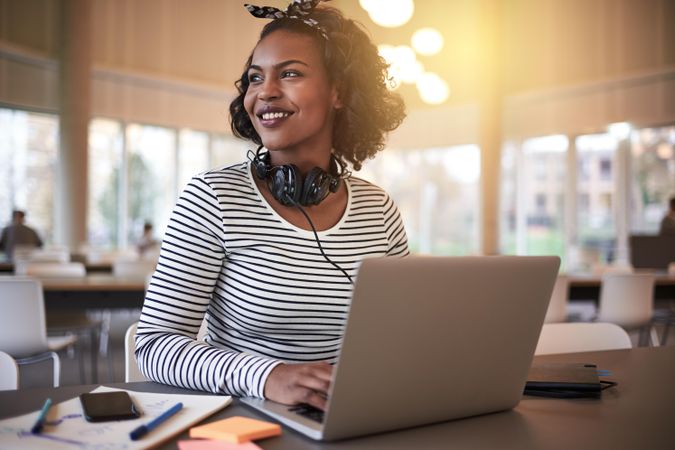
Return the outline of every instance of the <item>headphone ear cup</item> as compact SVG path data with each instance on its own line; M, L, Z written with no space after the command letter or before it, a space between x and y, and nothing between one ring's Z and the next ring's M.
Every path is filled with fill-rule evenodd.
M283 205L288 206L292 206L299 203L302 189L302 180L299 174L298 168L293 164L274 167L271 170L271 176L268 177L268 186L273 197Z
M329 177L327 173L319 167L315 167L305 177L300 198L300 203L304 206L310 206L319 204L328 194L329 186Z

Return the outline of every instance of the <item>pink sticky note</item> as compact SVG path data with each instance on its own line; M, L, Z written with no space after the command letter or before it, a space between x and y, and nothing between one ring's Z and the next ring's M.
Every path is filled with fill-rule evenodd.
M247 442L239 444L230 443L225 441L202 439L196 440L188 440L178 441L178 446L179 450L262 450L262 448L251 442Z

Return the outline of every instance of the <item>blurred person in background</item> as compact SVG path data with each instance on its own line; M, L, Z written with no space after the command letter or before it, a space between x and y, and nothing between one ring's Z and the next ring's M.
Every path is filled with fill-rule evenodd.
M24 224L26 215L25 211L19 210L12 210L12 222L3 229L0 238L0 251L5 253L7 260L12 261L16 247L33 249L43 247L43 242L37 233L34 229Z
M136 247L140 256L142 257L146 254L159 249L159 241L153 237L153 225L149 222L144 222L143 233L141 237L136 244Z
M669 210L663 218L661 222L659 233L661 235L670 235L675 236L675 195L669 199Z

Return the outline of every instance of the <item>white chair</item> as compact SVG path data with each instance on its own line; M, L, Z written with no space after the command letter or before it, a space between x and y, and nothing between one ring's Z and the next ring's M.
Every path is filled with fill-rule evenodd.
M125 382L148 381L139 370L137 361L135 355L135 336L138 324L138 321L129 326L125 334ZM197 335L197 340L202 340L206 334L207 330L207 324L206 320L203 320Z
M50 313L48 323L48 335L76 335L89 341L91 352L92 377L94 382L98 382L98 353L107 355L111 315L110 311L103 311L100 318L92 316L86 312ZM86 268L84 264L79 262L37 262L27 261L15 265L15 274L41 278L86 278ZM81 383L85 382L84 364L80 357L80 375Z
M18 366L15 360L7 353L0 351L0 391L5 390L15 390L19 388L19 375Z
M138 324L138 321L129 326L125 334L125 382L148 381L140 371L135 355L135 336Z
M26 365L52 359L53 363L53 386L58 388L60 379L60 359L56 352L73 345L78 339L74 336L63 336L48 339L46 335L45 312L42 287L39 281L27 279L0 279L0 308L4 311L0 315L0 351L4 351L14 358L18 366Z
M593 275L598 276L603 276L613 274L629 274L634 272L633 267L629 264L622 263L616 264L610 264L608 265L600 263L592 265L591 271Z
M652 345L658 346L659 342L656 331L652 325L653 309L653 295L655 280L655 275L648 273L639 273L625 274L614 273L603 276L602 280L597 321L613 323L622 327L627 331L640 330L640 346L644 343L647 331L651 338Z
M549 323L565 322L567 318L567 306L568 302L569 280L567 276L559 275L556 280L547 311L544 322Z
M86 269L84 264L75 262L64 263L56 262L34 262L28 261L15 264L15 274L42 278L77 278L86 276Z
M609 323L598 323L580 322L576 323L558 323L544 324L539 339L534 355L544 355L622 349L628 349L632 347L630 338L627 332L617 325Z
M64 247L51 247L43 249L27 246L17 246L15 249L13 259L16 262L39 262L62 263L66 263L70 261L70 253L68 249Z

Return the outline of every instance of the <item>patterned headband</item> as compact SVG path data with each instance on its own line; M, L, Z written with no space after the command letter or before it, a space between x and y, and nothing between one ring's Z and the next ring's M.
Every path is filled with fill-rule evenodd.
M316 20L307 17L322 0L293 0L285 10L281 10L275 7L265 6L260 7L249 4L244 5L247 10L255 17L260 18L273 19L287 18L300 20L311 27L319 31L323 37L327 40L328 36L325 30L319 24Z

